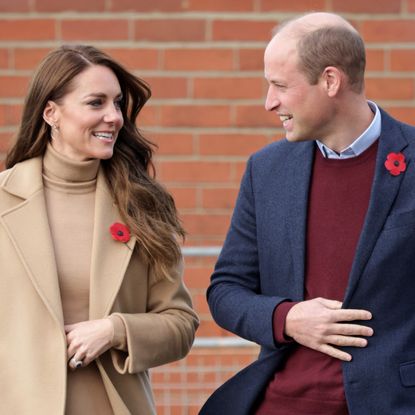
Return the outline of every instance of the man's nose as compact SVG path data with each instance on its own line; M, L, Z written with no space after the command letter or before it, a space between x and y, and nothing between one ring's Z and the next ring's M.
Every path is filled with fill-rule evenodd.
M277 94L275 90L271 85L268 90L265 102L265 109L268 111L272 111L276 109L280 104Z

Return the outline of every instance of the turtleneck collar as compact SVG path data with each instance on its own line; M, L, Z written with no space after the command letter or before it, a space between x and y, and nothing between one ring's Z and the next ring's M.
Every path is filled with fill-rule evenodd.
M43 174L50 179L65 182L79 183L82 182L88 182L96 179L100 164L100 159L95 159L84 161L77 161L70 159L59 153L54 149L49 142L43 158Z

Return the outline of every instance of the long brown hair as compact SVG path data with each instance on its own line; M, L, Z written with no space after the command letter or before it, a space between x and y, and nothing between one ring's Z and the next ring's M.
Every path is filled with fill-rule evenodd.
M73 78L92 65L102 65L112 70L118 79L123 97L121 108L125 123L119 133L112 158L101 161L111 193L123 219L137 240L137 246L149 264L157 278L169 278L181 256L178 237L184 238L185 232L179 220L173 198L155 179L155 170L152 161L154 145L142 135L136 125L136 119L140 111L151 95L150 87L143 81L130 73L105 53L91 46L82 45L72 46L64 45L48 54L38 68L32 80L24 105L22 118L15 145L11 149L6 158L6 167L9 168L24 160L43 155L51 136L51 127L43 120L43 111L48 101L58 102L71 90Z

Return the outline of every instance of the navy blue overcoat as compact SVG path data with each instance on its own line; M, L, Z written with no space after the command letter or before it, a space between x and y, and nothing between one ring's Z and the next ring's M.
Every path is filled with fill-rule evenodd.
M291 346L277 344L273 339L272 315L276 306L285 299L299 301L304 299L304 280L307 201L315 146L314 142L291 143L284 139L266 147L252 156L248 162L228 234L208 290L208 302L215 321L224 328L261 346L258 360L234 376L212 395L201 410L200 415L251 415L268 382L286 358ZM350 349L354 360L342 363L346 399L351 415L415 415L415 128L399 122L382 111L382 127L369 206L356 251L343 304L343 308L366 309L372 311L373 319L367 323L375 332L367 347ZM390 152L405 154L407 170L397 176L392 176L383 164Z

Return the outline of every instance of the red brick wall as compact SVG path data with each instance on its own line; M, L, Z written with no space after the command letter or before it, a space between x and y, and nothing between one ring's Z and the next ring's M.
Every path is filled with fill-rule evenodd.
M158 176L173 193L188 232L187 246L202 245L220 245L223 241L247 156L264 145L281 137L283 133L275 116L265 112L263 105L266 87L263 77L262 54L273 26L282 20L307 11L333 11L344 15L358 28L366 41L368 58L367 75L367 96L375 100L399 119L415 124L415 0L92 0L0 0L0 166L18 124L24 94L33 69L48 50L66 42L90 43L106 50L132 71L149 82L153 89L153 97L139 118L140 125L147 135L159 144L157 155ZM201 354L226 360L217 350L227 353L225 349L203 350L199 348L191 354L189 361L155 370L155 384L160 381L160 373L165 373L186 388L196 384L206 391L190 399L188 406L184 397L176 406L169 402L166 394L160 395L160 413L171 414L195 413L204 396L223 378L204 374L206 370ZM192 291L196 308L200 314L202 322L198 337L227 335L211 321L204 296L214 259L188 259L185 279ZM214 367L230 368L231 373L238 365L222 363ZM161 378L160 391L171 384ZM257 349L250 349L248 355L252 357Z

